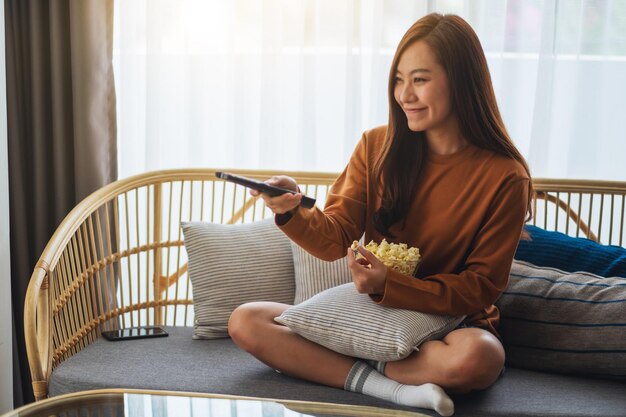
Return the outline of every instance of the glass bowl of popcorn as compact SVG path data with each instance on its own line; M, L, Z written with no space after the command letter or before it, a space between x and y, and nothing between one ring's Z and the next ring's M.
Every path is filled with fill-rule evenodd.
M363 247L371 252L388 267L392 268L403 274L414 276L421 258L418 248L412 247L409 248L407 244L403 243L388 243L384 238L380 244L371 241ZM364 258L358 251L359 241L354 241L350 248L355 252L356 259Z

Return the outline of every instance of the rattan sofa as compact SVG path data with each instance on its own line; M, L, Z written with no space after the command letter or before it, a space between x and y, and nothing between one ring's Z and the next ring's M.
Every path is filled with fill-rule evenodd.
M181 221L194 220L232 224L250 222L272 216L260 199L251 198L244 188L216 179L213 169L188 169L152 172L121 180L104 187L83 200L65 219L51 238L33 272L26 297L25 314L26 343L35 396L39 399L75 391L111 387L174 390L370 405L402 410L411 410L384 401L291 378L275 372L236 347L230 339L192 340L193 301L180 225ZM456 415L461 416L619 416L626 415L626 386L623 382L547 373L509 367L505 376L488 390L455 397ZM575 236L587 236L602 243L624 245L626 183L536 179L535 224ZM166 338L137 340L130 343L113 343L102 339L101 331L114 328L154 324L165 326L171 336ZM286 172L297 180L305 194L316 197L321 207L336 174ZM230 170L235 173L264 180L277 172Z

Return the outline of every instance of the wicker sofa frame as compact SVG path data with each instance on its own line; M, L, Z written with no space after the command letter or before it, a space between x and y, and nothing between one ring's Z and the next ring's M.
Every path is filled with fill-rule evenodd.
M228 184L217 178L213 169L185 169L152 172L120 180L104 187L86 198L69 213L49 241L34 269L27 292L25 307L25 323L26 345L36 400L48 397L48 381L53 370L60 364L99 338L104 329L144 325L193 326L193 301L180 226L181 221L194 220L233 224L255 221L272 215L260 199L252 198L244 187ZM606 244L624 245L626 182L575 180L535 179L534 224L552 230L558 230L573 236L585 236ZM283 172L297 180L305 193L318 199L318 206L322 206L336 173ZM229 170L235 173L263 180L277 173L257 170Z

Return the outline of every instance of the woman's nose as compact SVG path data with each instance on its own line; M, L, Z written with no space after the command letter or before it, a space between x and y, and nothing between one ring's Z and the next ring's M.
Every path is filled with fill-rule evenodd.
M401 100L404 102L410 102L415 100L416 96L413 90L410 85L406 85L402 87L401 96Z

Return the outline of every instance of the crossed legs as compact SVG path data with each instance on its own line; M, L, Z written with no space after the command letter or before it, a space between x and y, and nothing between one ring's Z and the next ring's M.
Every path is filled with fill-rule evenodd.
M451 332L441 340L428 341L422 344L419 351L400 361L388 362L385 367L385 375L399 383L417 385L429 382L439 385L447 391L454 393L465 393L475 390L485 389L495 382L503 369L505 358L504 348L498 339L488 331L476 328L461 328Z
M230 336L237 345L271 367L285 374L337 388L342 388L355 359L335 352L308 340L298 335L285 326L276 323L273 319L278 316L290 306L285 304L266 302L256 302L242 305L233 312L229 321L228 328Z
M256 302L242 305L232 313L229 323L229 333L235 343L269 366L291 376L338 388L343 388L348 374L357 359L332 351L299 336L286 327L275 322L273 318L279 316L289 305L266 302ZM402 360L386 363L385 376L402 384L419 385L430 383L438 385L447 391L462 393L487 388L497 379L504 364L504 350L497 338L485 330L474 328L465 328L452 331L443 340L426 342L420 346L420 350Z

